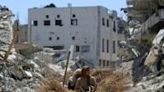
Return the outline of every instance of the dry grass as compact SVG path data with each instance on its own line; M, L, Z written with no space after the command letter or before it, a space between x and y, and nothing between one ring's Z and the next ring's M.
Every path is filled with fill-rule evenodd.
M68 90L61 85L59 81L58 81L53 78L49 78L45 80L44 80L39 84L41 85L37 88L36 92L68 92Z
M63 77L52 76L51 74L51 77L47 78L46 79L41 81L40 84L40 85L36 90L36 92L75 92L67 89L68 88L63 87L62 83L63 81ZM68 79L72 74L72 72L68 72L66 78L67 81ZM64 82L67 83L67 82L68 81Z
M93 72L92 75L95 76L96 80L98 84L97 91L95 92L123 92L125 89L124 83L125 84L124 80L125 78L120 74L114 74L112 71L108 70L103 70L99 71L97 70ZM49 78L45 80L42 81L40 86L38 87L36 92L73 92L75 91L71 91L61 85L59 81L56 80L56 78L52 77L50 78ZM70 76L70 73L67 74Z
M123 78L122 74L114 74L112 71L108 70L103 70L99 71L95 71L92 75L96 77L98 85L97 90L96 92L122 92L126 89L124 85L124 76Z

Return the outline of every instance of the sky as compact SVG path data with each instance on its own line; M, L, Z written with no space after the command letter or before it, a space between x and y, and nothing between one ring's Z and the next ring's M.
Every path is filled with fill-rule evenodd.
M118 16L123 17L125 16L122 10L121 12L120 9L126 7L126 0L0 0L0 5L4 6L4 5L8 7L16 16L19 16L20 22L22 24L26 24L28 20L28 8L39 7L45 7L43 6L47 5L51 3L53 3L57 6L55 7L67 7L69 2L72 6L96 6L98 5L106 7L111 10L116 10L118 12Z

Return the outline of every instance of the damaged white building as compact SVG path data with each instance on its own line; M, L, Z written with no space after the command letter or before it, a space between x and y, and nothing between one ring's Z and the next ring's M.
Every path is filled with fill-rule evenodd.
M56 49L69 49L72 44L75 48L74 49L74 57L80 56L80 58L82 58L88 61L94 65L95 66L100 66L105 67L109 66L109 62L112 61L116 61L117 59L117 51L118 45L117 47L118 38L119 38L117 33L118 29L117 22L118 16L117 18L117 13L114 11L108 12L110 11L106 8L101 6L83 7L73 7L70 6L66 7L52 7L36 8L32 8L28 10L28 42L35 44L42 47L50 47Z

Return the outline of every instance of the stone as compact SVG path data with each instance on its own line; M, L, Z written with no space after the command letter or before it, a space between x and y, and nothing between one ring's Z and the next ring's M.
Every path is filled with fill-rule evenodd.
M12 67L9 72L10 77L12 77L14 79L18 80L22 80L23 78L23 69L22 71L21 67L19 67L15 66L17 67Z
M22 90L18 88L17 88L15 92L22 92Z
M22 90L22 92L33 92L33 90L28 87L23 87Z
M32 73L28 71L24 71L26 75L27 78L32 78L33 77Z

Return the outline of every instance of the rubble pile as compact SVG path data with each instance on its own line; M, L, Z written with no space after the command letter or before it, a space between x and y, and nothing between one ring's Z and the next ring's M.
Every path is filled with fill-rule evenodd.
M125 92L164 92L164 70L163 72L164 67L161 67L160 71L157 71L158 69L154 69L156 68L157 68L157 65L156 64L150 65L148 66L144 65L144 56L140 58L133 61L132 68L132 81L128 83L129 87L128 85L128 90ZM163 59L161 63L162 65L163 61ZM153 71L155 70L153 69L157 70L155 71ZM156 63L158 62L157 60Z
M57 61L55 57L54 59L54 53L46 51L41 51L37 52L32 55L31 54L31 58L28 58L14 51L13 53L9 55L8 59L8 63L1 61L0 62L0 92L2 91L5 92L35 92L37 87L41 85L41 83L40 82L50 77L52 77L56 80L57 80L61 81L63 77L65 69L66 60ZM80 61L77 62L73 60L71 60L69 61L68 72L70 71L70 72L80 67ZM79 63L79 67L78 65Z
M4 58L5 54L8 50L9 49L9 45L10 45L13 39L13 35L12 24L11 18L13 15L11 11L6 7L4 6L5 7L0 6L0 59L2 60Z
M38 56L36 57L43 61L47 63L51 63L51 65L49 65L49 67L55 70L58 68L58 70L62 75L64 71L64 69L66 65L67 59L66 61L67 57L67 51L59 50L55 50L48 48L43 48L43 51L40 51L34 54L36 55L33 56ZM87 65L91 67L93 67L93 64L92 64L88 61L82 58L79 58L78 55L75 59L71 54L70 57L68 66L68 70L73 71L77 69L83 67L81 66ZM73 53L73 51L70 52Z
M39 85L39 81L47 77L52 76L56 78L60 78L61 76L61 75L49 68L45 62L39 61L41 60L35 58L33 59L26 59L22 56L18 54L17 55L15 59L13 59L14 61L7 63L3 63L3 61L1 61L0 66L0 92L2 91L3 92L34 92L35 88Z
M143 78L137 85L129 87L129 89L125 92L164 92L164 74L163 74L159 76L153 75L151 75L144 77Z

